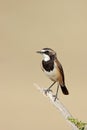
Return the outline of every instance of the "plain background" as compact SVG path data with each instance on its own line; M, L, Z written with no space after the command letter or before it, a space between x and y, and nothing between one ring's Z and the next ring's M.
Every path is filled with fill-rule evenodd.
M87 120L87 75L87 0L27 0L0 0L0 130L43 130L64 129L70 130L71 128L64 119L59 111L56 110L55 107L50 104L47 98L43 97L43 96L35 87L32 83L36 83L44 87L48 87L52 83L44 74L41 70L40 66L41 60L41 56L35 53L38 50L40 50L45 47L49 47L53 49L57 52L57 55L63 66L65 74L66 84L69 90L70 94L69 96L64 96L59 90L59 98L68 109L74 117L86 122Z

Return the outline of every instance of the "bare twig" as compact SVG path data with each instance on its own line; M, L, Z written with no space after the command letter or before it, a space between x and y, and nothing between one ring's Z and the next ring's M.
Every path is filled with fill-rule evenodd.
M54 101L55 97L53 95L52 91L47 92L47 94L45 94L45 90L47 90L42 88L38 85L36 84L33 85L36 86L37 89L42 93L43 93L43 95L47 96L50 100L53 105L60 111L67 122L71 125L73 130L79 130L79 129L72 121L71 123L71 119L74 119L70 113L67 109L60 101L61 100L56 99L56 101ZM86 127L85 130L87 130Z

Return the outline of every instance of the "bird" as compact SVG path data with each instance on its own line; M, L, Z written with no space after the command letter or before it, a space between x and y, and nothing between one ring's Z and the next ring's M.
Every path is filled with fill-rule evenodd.
M69 95L69 92L65 84L65 78L63 68L57 57L57 55L55 51L53 49L49 48L44 48L41 50L36 52L42 55L43 57L41 65L41 67L43 71L49 78L49 80L50 78L53 82L48 89L45 90L45 93L49 92L49 90L50 92L52 87L56 82L57 84L57 88L55 96L54 94L55 99L53 100L56 100L58 95L59 85L61 89L63 94L65 95Z

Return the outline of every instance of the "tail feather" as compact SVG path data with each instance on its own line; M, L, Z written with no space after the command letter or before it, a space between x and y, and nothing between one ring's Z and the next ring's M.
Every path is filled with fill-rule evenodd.
M61 86L61 89L64 95L69 95L69 92L67 88L65 87L67 86Z

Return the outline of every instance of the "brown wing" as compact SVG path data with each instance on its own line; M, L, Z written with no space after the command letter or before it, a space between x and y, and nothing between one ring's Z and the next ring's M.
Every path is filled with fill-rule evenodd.
M59 71L62 78L61 85L65 85L65 80L63 68L60 62L59 62L57 58L55 60L57 64L58 68Z

